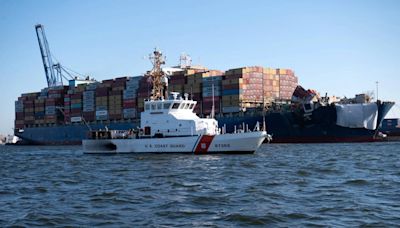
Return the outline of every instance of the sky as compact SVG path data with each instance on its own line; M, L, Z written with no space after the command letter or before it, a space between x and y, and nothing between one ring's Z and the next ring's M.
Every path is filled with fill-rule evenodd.
M400 87L400 0L333 0L329 1L307 0L253 0L245 1L225 0L181 1L82 0L36 1L12 0L0 0L0 108L0 134L12 133L15 107L14 102L22 93L36 92L47 86L34 25L43 23L52 54L63 65L85 75L101 80L119 77L140 75L152 67L147 57L156 46L167 56L167 65L178 65L180 53L187 53L193 58L193 64L200 64L212 69L225 70L238 67L259 65L266 67L293 69L302 87L315 89L322 94L351 97L358 93L372 91L376 93L377 81L379 99L395 101L400 105L400 97L398 91ZM400 117L400 108L397 104L388 117Z

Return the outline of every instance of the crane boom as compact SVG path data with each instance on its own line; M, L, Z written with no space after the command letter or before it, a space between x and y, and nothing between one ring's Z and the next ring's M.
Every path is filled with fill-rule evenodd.
M43 25L39 24L38 23L35 27L39 45L42 59L47 81L48 87L52 87L60 85L62 85L62 77L55 73L54 66L52 59L49 46L45 34Z

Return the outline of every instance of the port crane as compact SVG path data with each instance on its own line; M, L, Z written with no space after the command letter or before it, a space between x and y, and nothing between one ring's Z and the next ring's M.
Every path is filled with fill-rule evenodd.
M48 88L52 87L59 86L63 85L63 78L67 80L72 79L80 79L80 77L74 76L68 71L73 71L63 66L59 63L54 63L52 55L50 51L49 44L48 44L43 25L37 24L35 28L40 49L43 65L47 81ZM89 80L88 76L85 80ZM73 72L77 75L79 73Z

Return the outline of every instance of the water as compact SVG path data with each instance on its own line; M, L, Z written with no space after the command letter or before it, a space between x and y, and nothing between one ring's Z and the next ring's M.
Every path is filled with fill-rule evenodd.
M200 156L176 154L172 155L116 155L112 156L90 155L83 155L80 147L0 147L0 226L77 226L90 227L94 226L117 227L215 227L258 226L398 226L400 222L400 142L391 143L278 145L263 145L255 155L228 155Z

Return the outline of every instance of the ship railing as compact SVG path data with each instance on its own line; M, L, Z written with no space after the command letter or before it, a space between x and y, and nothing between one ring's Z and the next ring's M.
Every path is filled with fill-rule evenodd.
M233 132L234 134L241 133L252 132L252 130L249 129L249 125L244 123L244 121L240 126L234 125L234 132ZM258 121L257 122L253 130L254 133L255 132L259 131L263 131L266 129L261 129L260 124ZM224 125L224 126L226 130L226 125Z

